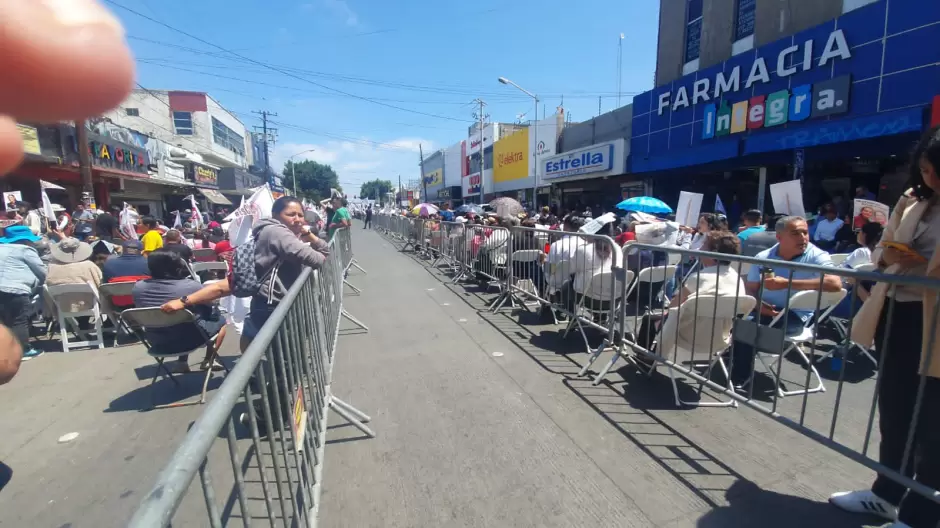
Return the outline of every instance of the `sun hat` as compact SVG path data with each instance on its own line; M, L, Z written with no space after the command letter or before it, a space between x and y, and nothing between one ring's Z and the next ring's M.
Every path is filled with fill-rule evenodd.
M12 225L4 228L4 236L0 238L0 243L5 244L13 243L24 240L34 242L41 240L41 237L33 234L29 227L24 225Z
M53 259L59 263L66 264L80 262L86 260L92 255L93 251L92 247L86 243L74 238L65 238L58 243L50 245L50 252Z

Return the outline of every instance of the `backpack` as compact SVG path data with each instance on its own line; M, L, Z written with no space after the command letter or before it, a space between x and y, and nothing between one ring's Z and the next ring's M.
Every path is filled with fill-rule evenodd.
M256 272L255 261L255 239L251 237L235 248L233 254L231 266L232 272L230 276L231 294L238 298L251 297L261 293L262 283L268 276L272 276L267 292L263 292L269 304L273 304L273 296L275 285L281 285L277 275L279 263L274 266L269 272L259 278Z

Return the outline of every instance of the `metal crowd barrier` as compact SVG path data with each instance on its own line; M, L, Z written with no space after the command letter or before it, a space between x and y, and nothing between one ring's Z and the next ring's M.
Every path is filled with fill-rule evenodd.
M333 239L330 257L319 270L305 268L226 378L167 464L129 523L131 527L152 528L170 526L194 479L198 476L207 511L206 526L219 527L229 523L231 515L223 517L218 504L218 490L209 467L210 453L218 438L225 436L229 462L234 478L233 494L237 500L241 521L246 527L253 521L266 518L270 526L315 525L320 500L328 410L332 409L370 437L376 435L365 423L369 417L333 395L331 381L343 307L344 247ZM251 444L246 453L239 453L234 412L236 405L245 406L242 421L247 423ZM187 519L180 521L181 525L204 524Z
M436 250L441 254L432 264L444 261L457 280L470 277L499 288L499 294L489 306L494 311L505 307L549 310L556 323L568 317L563 335L578 327L590 356L579 375L585 376L603 353L612 356L593 380L597 385L621 359L653 376L658 366L668 370L676 406L746 406L871 469L894 482L938 504L940 491L913 479L913 463L922 456L924 446L918 442L938 411L938 380L926 375L934 358L925 356L919 373L911 372L908 388L917 387L909 407L882 409L882 390L900 390L895 376L884 386L885 357L907 351L892 348L892 317L900 304L890 295L883 309L884 321L872 351L851 341L853 321L862 301L859 290L882 282L893 292L902 287L933 299L940 299L940 280L911 276L887 275L868 270L812 265L651 245L628 243L622 250L608 237L517 227L508 229L444 222ZM899 424L904 437L889 439L890 445L904 447L885 464L870 452L884 440L876 426L879 414L932 417ZM787 280L773 292L763 285L770 268L811 278ZM940 302L925 317L929 323L923 337L933 351L940 317ZM744 358L744 387L732 385L735 361ZM702 286L723 281L726 285L720 295L697 295ZM755 318L753 312L767 303L776 305L772 316ZM598 347L591 347L587 333L592 330L604 339ZM479 258L483 240L497 258ZM845 402L865 401L865 415ZM742 278L741 284L724 276L730 270ZM870 373L848 375L850 370L873 369ZM749 273L757 290L747 288Z

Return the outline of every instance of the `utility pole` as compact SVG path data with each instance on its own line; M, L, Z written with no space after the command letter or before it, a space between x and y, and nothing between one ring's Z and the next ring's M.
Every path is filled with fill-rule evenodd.
M399 173L398 178L398 192L396 195L396 199L398 202L395 207L400 209L401 205L400 204L402 200L401 200L403 193L403 191L401 183L401 177Z
M265 172L270 172L269 153L269 145L272 140L271 136L269 134L277 130L268 127L268 117L277 117L279 114L261 110L263 111L252 111L252 113L260 115L262 122L262 132L264 140L264 166L266 170Z
M89 153L89 145L87 135L86 121L83 120L75 122L77 148L78 152L80 172L82 184L82 200L85 207L89 208L91 204L95 202L92 175L92 171Z
M480 110L473 116L478 119L479 137L480 143L479 147L480 159L480 202L482 205L484 198L484 169L485 165L484 150L484 125L485 121L489 116L483 113L486 102L479 98L472 101L478 104Z
M427 187L427 183L424 171L423 162L423 149L422 144L419 143L419 152L420 168L421 178L423 189L423 202L428 204Z
M622 47L623 41L625 37L624 33L620 33L620 37L618 41L618 58L617 77L618 75L617 84L617 108L621 107L622 78Z

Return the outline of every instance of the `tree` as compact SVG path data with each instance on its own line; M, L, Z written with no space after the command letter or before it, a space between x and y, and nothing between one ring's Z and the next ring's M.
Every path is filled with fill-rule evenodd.
M317 201L330 197L332 188L342 191L337 174L330 165L322 164L312 160L305 160L295 164L291 161L286 162L283 172L285 186L293 189L293 175L292 170L296 171L297 190L299 195Z
M376 199L380 201L383 201L387 194L392 191L393 186L392 181L376 179L371 181L366 182L361 185L360 197L366 199Z

